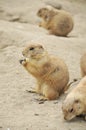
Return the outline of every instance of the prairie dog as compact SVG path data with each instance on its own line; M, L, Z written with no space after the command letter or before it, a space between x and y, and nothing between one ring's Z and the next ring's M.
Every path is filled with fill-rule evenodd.
M80 82L67 96L63 103L62 108L64 116L64 119L68 120L68 121L76 117L77 116L81 115L82 114L86 114L86 75Z
M53 34L59 36L66 36L72 31L74 24L71 14L63 10L59 10L54 8L50 6L47 6L38 10L37 14L41 19L42 17L42 22L38 25L47 29L48 29L50 34Z
M25 58L25 60L20 60L20 62L24 67L27 71L35 77L37 81L37 85L35 89L36 93L42 94L44 97L45 98L49 100L53 100L56 99L66 90L69 79L69 74L68 69L66 65L63 60L58 57L50 56L45 48L40 44L33 43L35 44L30 44L29 46L25 47L22 53Z
M81 72L82 77L86 76L86 52L81 58L80 62Z

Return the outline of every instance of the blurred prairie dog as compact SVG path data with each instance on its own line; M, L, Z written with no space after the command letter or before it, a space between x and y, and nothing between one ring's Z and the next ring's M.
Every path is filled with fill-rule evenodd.
M80 62L81 72L82 77L86 76L86 52L81 58Z
M37 43L33 44L32 44L26 47L25 48L22 53L25 58L25 60L20 60L20 62L28 72L32 74L36 79L37 81L37 85L35 89L36 93L42 94L44 99L52 100L56 99L67 89L67 85L69 80L69 74L68 69L66 65L63 60L57 57L50 56L46 50L41 44L35 44Z
M84 77L80 82L67 96L63 103L62 108L64 116L64 119L69 120L67 121L71 120L77 116L82 115L86 115L86 77ZM85 118L86 120L86 117Z
M38 10L37 15L42 18L42 22L40 22L39 26L43 27L49 30L49 33L52 34L59 36L66 36L72 31L74 24L71 14L63 10L59 10L55 8L54 8L51 6L47 6Z

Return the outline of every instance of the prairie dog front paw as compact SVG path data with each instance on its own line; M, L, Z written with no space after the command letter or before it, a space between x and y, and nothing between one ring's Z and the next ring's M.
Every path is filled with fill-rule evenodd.
M25 65L26 63L26 59L21 59L23 60L19 60L20 64Z

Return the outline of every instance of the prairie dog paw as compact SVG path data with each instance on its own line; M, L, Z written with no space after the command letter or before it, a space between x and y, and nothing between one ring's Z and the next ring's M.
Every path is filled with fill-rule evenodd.
M26 59L22 59L24 60L19 60L20 64L25 65L26 63Z

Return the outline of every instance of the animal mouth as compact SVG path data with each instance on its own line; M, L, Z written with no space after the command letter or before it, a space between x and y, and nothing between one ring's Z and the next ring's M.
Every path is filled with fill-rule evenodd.
M63 118L68 121L69 121L76 117L75 115L71 116L70 118L66 117Z
M32 57L38 56L42 56L43 52L44 51L40 51L38 52L33 53L35 54L31 54Z
M35 54L30 56L35 59L37 58L41 58L43 56L40 54Z

